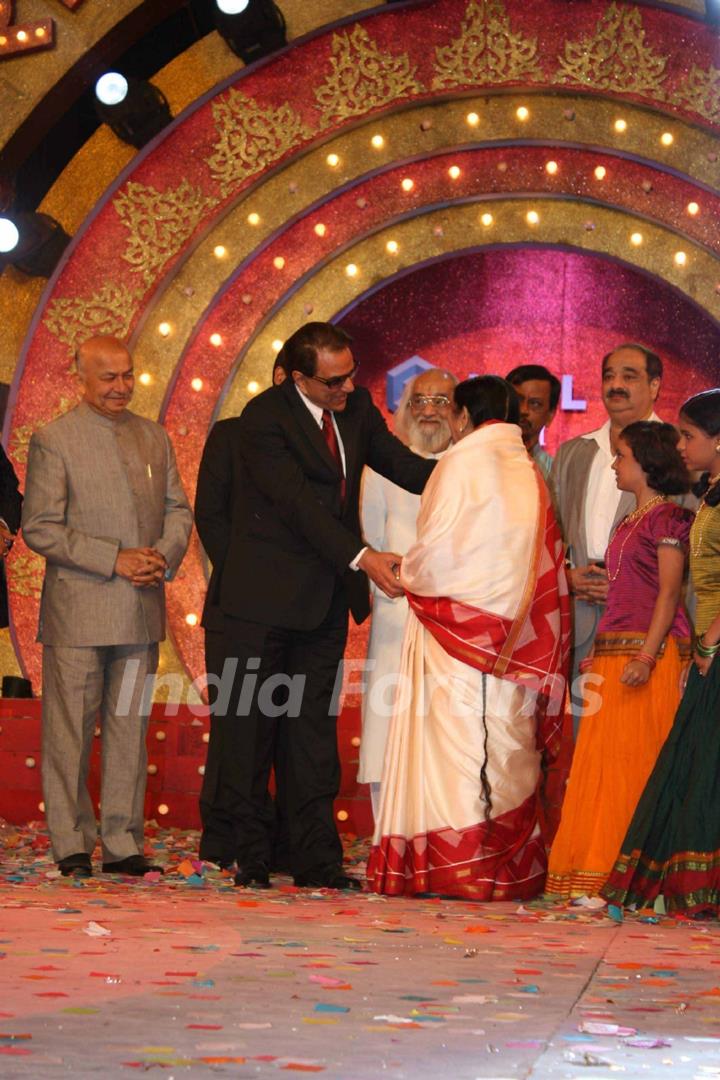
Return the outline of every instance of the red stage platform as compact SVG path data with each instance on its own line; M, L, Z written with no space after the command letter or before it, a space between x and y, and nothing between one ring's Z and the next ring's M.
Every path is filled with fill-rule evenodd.
M146 819L155 819L163 825L184 828L199 828L198 800L209 728L208 715L196 715L186 706L153 705L148 735L148 779L145 809ZM40 725L41 703L38 699L0 699L0 818L16 824L42 819L43 811L40 770ZM336 803L338 826L341 832L364 836L372 832L372 819L367 786L356 783L360 725L359 708L344 708L338 722L338 738L342 767L341 791ZM98 797L99 783L100 740L98 727L96 743L91 760L90 788L94 798Z

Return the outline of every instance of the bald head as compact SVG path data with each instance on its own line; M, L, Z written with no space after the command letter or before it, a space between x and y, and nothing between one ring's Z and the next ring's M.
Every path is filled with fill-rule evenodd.
M76 361L78 377L83 389L83 400L96 411L113 420L121 415L131 399L134 387L133 361L127 347L118 339L108 335L98 335L82 343L76 353Z

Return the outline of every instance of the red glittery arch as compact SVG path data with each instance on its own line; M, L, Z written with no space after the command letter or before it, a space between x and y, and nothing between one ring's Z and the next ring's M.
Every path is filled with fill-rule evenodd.
M181 359L164 408L164 420L174 440L188 491L193 490L203 438L236 358L272 307L283 304L301 275L310 275L334 252L409 212L422 213L431 206L496 195L553 194L560 198L588 200L588 217L592 218L592 199L650 218L712 249L718 245L720 208L716 194L702 190L703 215L690 220L683 209L698 193L698 186L655 165L601 153L609 175L600 187L591 174L601 152L554 143L551 155L561 166L554 177L543 170L549 148L519 144L513 146L481 147L436 155L413 162L414 191L408 197L399 186L400 166L391 166L329 196L319 208L279 231L209 306ZM205 164L217 139L211 106L230 92L228 83L189 109L160 142L141 153L83 227L40 304L14 382L8 424L14 429L33 428L51 418L62 398L75 399L68 349L44 324L49 303L62 299L87 296L109 279L118 286L140 291L128 326L131 338L149 311L158 291L176 272L198 241L250 186L261 183L265 175L249 176L226 196ZM182 178L209 201L185 244L163 267L161 277L145 284L119 255L127 234L112 201L135 182L162 192L175 187ZM308 138L272 166L274 170L358 121L354 119L322 127L314 91L330 68L334 32L330 29L299 42L278 57L236 77L233 85L261 104L279 106L288 100L310 131ZM437 0L435 4L384 10L343 24L347 31L360 22L380 49L393 55L405 52L423 88L431 87L436 46L445 46L458 35L467 5L465 0ZM505 6L514 30L537 39L540 77L532 82L482 86L484 91L508 90L598 93L592 89L553 83L565 41L591 35L609 5L568 6L563 0L539 0L532 4L509 0ZM667 59L662 101L636 94L613 95L709 128L706 119L668 102L693 64L708 70L716 62L717 38L712 28L675 12L640 6L646 45ZM199 550L195 541L181 581L169 589L170 627L190 672L195 676L202 667L198 632L185 627L184 612L199 609L203 584ZM13 604L15 632L23 664L34 679L38 676L39 654L34 642L37 614L37 599L15 593ZM475 85L439 92L428 89L404 96L376 111L380 116L417 103L478 93ZM189 390L189 380L200 370L205 386L201 396ZM262 305L242 305L237 298L247 292L262 295ZM224 340L219 350L207 344L211 323ZM461 177L450 186L446 172L451 160L461 168ZM311 228L320 215L328 228L325 237L317 237ZM282 271L274 270L272 258L281 251L286 263ZM480 235L467 246L481 246ZM652 184L652 199L642 187Z

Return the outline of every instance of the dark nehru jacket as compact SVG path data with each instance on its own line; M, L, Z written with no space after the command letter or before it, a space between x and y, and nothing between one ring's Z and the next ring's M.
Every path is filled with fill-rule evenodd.
M203 469L213 470L213 455L231 455L233 480L230 534L219 579L212 583L208 603L215 602L225 615L292 630L311 630L320 624L328 611L339 574L344 581L349 607L357 623L369 615L369 592L366 574L348 568L362 547L358 505L362 470L365 465L411 491L421 493L435 463L412 453L389 430L366 389L358 387L348 396L345 410L333 413L345 453L346 495L341 499L341 475L319 427L290 379L281 385L273 386L249 402L239 419L216 426L205 450ZM198 526L203 540L202 509L198 506Z

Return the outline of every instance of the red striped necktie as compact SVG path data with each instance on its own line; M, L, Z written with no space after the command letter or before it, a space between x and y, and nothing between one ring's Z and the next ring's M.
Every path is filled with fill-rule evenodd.
M341 489L340 487L341 499L344 501L346 489L346 483L343 466L342 458L335 429L330 411L326 409L322 414L322 433L331 455L337 464L341 479Z

